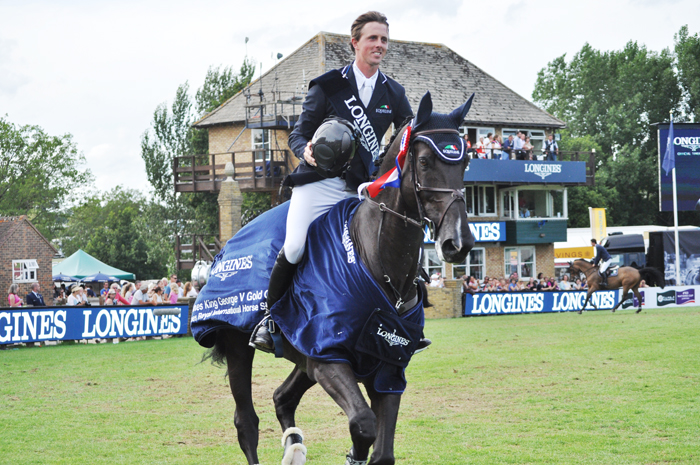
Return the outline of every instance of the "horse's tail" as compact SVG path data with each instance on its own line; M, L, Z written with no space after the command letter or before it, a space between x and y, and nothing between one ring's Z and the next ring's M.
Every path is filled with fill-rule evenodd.
M205 351L202 357L201 363L210 360L212 365L220 367L226 365L226 361L225 340L223 336L224 331L218 330L214 333L215 341L213 347Z
M650 276L653 277L653 283L663 289L665 286L665 278L663 274L657 269L652 267L646 267L639 270L640 276L648 282L646 283L651 285L649 279L646 279Z

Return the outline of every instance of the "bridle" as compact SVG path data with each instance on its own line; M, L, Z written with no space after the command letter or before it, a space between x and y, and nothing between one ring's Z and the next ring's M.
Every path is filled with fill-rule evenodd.
M574 263L572 263L569 268L569 269L574 270L580 273L583 273L587 280L588 280L589 276L589 272L592 272L597 273L595 266L593 266L587 270L583 270L578 267L573 268L575 267Z
M377 235L377 246L379 247L383 225L384 213L388 213L402 219L406 227L410 224L422 229L427 225L430 234L431 240L435 239L447 212L454 202L459 201L465 202L463 190L422 186L418 179L418 173L416 169L416 159L414 151L414 143L418 136L429 134L455 134L459 135L459 131L452 129L433 129L422 131L412 134L409 142L408 155L413 173L413 190L418 210L418 220L409 217L406 213L402 214L390 209L385 203L374 201L369 195L365 195L365 199L371 204L377 206L381 213L380 222ZM436 226L434 222L428 217L419 195L420 192L432 192L451 195L451 199L441 214ZM380 264L385 281L391 289L396 299L395 309L400 309L405 303L404 296L410 292L410 287L404 295L394 286L380 258ZM399 195L403 197L402 192L399 188ZM417 282L417 278L413 282L414 287ZM406 172L404 169L404 177Z

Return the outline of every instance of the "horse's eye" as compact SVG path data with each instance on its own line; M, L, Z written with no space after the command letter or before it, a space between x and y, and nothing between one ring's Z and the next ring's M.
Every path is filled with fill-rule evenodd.
M419 164L420 162L421 166L427 166L428 164L428 160L426 158L422 157L419 158Z

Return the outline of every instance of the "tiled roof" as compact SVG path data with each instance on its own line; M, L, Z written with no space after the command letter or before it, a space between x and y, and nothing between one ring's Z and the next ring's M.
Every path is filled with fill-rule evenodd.
M0 247L4 246L5 241L10 238L15 228L19 226L22 222L26 222L47 245L57 252L55 248L36 228L27 217L26 214L18 217L0 217Z
M481 126L504 126L516 128L536 127L551 128L565 128L564 122L550 115L513 91L444 45L427 43L391 40L386 58L382 61L381 71L405 87L411 107L416 109L421 98L428 89L432 96L434 112L448 113L466 101L473 91L476 95L465 123ZM305 94L309 81L329 70L342 67L355 59L349 45L351 36L321 32L303 45L262 76L262 89L267 100L274 90L281 91L283 100L294 96L301 97ZM194 126L201 127L245 121L246 89L198 121ZM261 86L259 78L249 86L251 104L259 102L258 92Z

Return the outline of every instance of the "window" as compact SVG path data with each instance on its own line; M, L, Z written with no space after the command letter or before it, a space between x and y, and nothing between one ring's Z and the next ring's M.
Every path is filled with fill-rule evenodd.
M496 215L495 196L495 187L491 186L478 186L478 209L479 215Z
M39 267L37 261L29 259L31 260L12 260L13 282L18 283L37 282L37 275L36 271Z
M252 148L255 152L255 161L269 161L271 157L270 147L271 149L270 136L270 131L267 129L251 129L252 144Z
M432 276L435 272L440 272L441 276L444 276L443 267L443 263L439 260L437 252L434 248L426 248L424 251L424 266L429 276Z
M485 248L475 248L472 249L463 263L453 265L452 270L452 278L455 279L459 278L464 275L471 275L480 280L484 277L485 255Z
M464 195L466 206L466 210L469 215L475 215L474 206L474 186L469 186L464 188Z
M509 277L512 273L517 272L520 280L528 279L531 277L536 277L535 260L535 248L531 246L529 247L513 247L504 249L505 257L505 278Z
M499 212L507 219L559 218L566 218L568 213L567 202L567 193L566 189L557 190L549 189L515 188L509 188L500 190L500 199Z

